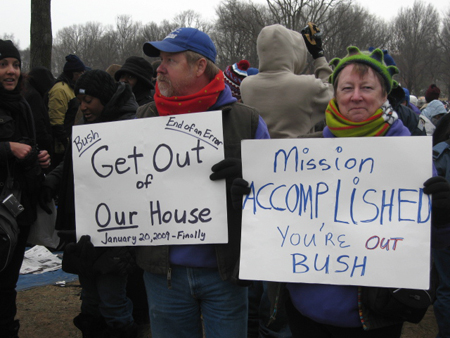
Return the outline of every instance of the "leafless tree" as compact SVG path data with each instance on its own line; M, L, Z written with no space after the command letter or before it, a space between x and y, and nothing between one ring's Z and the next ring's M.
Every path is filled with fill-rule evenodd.
M51 68L52 42L51 11L51 0L31 0L31 12L30 35L30 68L33 68L37 66L43 66L49 69Z
M112 64L122 64L120 60L119 54L117 48L117 38L115 32L110 25L105 31L101 38L95 51L97 58L97 63L92 65L93 69L94 68L105 70Z
M58 74L62 72L63 67L65 63L65 56L69 54L75 54L82 59L83 49L84 30L82 25L71 25L73 26L66 27L62 29L57 33L53 46L52 70L53 74Z
M153 22L152 22L148 24L143 27L143 31L144 41L158 41L162 40L172 31L178 27L174 23L171 24L166 20L159 25Z
M104 33L104 28L100 23L96 22L89 22L80 27L83 38L80 44L80 48L78 52L80 57L87 66L99 64L98 53L100 50L100 42Z
M218 18L216 22L214 31L211 35L215 43L219 57L217 61L218 66L223 69L228 65L233 64L243 59L247 59L252 67L258 67L258 59L256 47L256 42L258 34L264 26L274 23L271 19L267 8L263 6L250 3L243 3L236 0L228 0L221 3L216 12Z
M132 55L142 56L142 46L143 42L142 33L143 28L141 23L136 23L132 21L131 17L126 15L122 15L117 17L116 28L117 50L121 63L125 62L126 58Z
M450 98L450 7L446 13L443 19L443 23L439 39L440 54L441 72L442 80L445 86L446 90L447 98Z
M191 10L178 14L171 20L164 20L158 24L151 22L144 24L132 20L130 16L118 16L115 26L105 26L91 22L80 26L74 25L60 30L54 39L52 69L54 74L60 73L65 62L65 56L70 53L76 53L89 67L105 69L112 63L123 64L126 58L132 55L139 55L154 61L143 54L142 46L145 41L160 41L176 28L183 26L195 27L209 34L215 43L218 55L216 62L221 69L242 59L247 59L254 68L259 66L256 44L257 38L262 28L271 24L279 23L299 32L310 21L315 22L323 32L323 44L326 57L329 61L334 57L344 57L347 46L354 45L363 50L371 46L389 50L397 63L401 73L397 79L414 94L421 95L431 82L440 82L450 88L450 52L448 44L450 40L450 11L442 22L435 8L431 5L426 6L423 2L417 1L409 8L403 8L394 20L387 22L371 14L361 6L349 0L266 0L268 4L255 4L248 0L222 0L216 11L216 20L212 22L205 21L199 14Z
M188 10L180 13L181 14L176 15L174 19L173 18L173 23L177 28L182 27L189 27L196 28L208 34L209 34L212 28L212 24L203 19L200 14L192 10Z
M325 54L329 60L335 57L342 57L346 55L348 46L356 46L361 50L367 50L370 46L381 48L386 47L390 37L389 30L389 25L384 21L372 15L365 9L361 6L356 4L340 3L332 12L330 16L325 19L323 25L320 27L323 31L323 45Z
M337 6L350 2L346 0L267 0L268 7L276 22L283 25L287 28L296 31L301 31L307 22L311 21L322 26L326 19L332 15L332 12Z
M423 95L426 89L431 83L435 83L439 75L439 61L437 49L438 43L439 25L440 21L438 12L432 4L425 5L423 1L415 1L411 8L402 8L399 13L395 18L392 31L391 50L400 71L399 75L402 86L408 88L412 95Z

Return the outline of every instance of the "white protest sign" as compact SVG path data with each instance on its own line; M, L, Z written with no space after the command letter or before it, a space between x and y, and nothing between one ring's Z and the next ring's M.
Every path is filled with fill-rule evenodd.
M378 286L427 289L429 282L430 256L430 196L423 194L423 183L432 176L431 137L370 137L364 138L255 140L242 141L243 177L250 183L251 193L243 198L243 209L240 273L242 279L346 285Z
M115 122L82 125L74 127L72 140L75 187L75 204L77 237L86 234L90 235L92 243L96 246L130 246L227 243L226 189L224 180L212 182L209 178L212 166L224 158L222 122L221 111L138 119Z

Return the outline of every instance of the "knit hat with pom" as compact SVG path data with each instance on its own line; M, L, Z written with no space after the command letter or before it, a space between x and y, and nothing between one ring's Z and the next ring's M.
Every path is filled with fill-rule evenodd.
M440 90L435 84L431 84L427 90L425 94L425 98L427 103L428 103L434 100L438 100L440 95Z
M389 94L393 88L397 87L398 85L397 81L393 80L393 76L399 73L398 68L392 65L386 66L384 59L384 54L382 50L377 48L370 53L366 52L362 52L355 46L347 47L348 55L342 59L335 58L330 61L330 65L335 67L333 72L328 79L330 83L334 84L339 73L349 64L358 63L366 64L383 77L386 91Z
M66 72L81 72L86 70L86 68L84 64L79 57L73 54L70 54L65 57L66 61L65 66L64 64L63 71Z
M114 79L106 72L102 70L90 70L81 75L81 76L77 81L75 87L75 95L88 95L99 99L104 107L111 99L115 93L117 88Z
M230 88L233 96L239 100L241 98L240 89L240 85L243 79L248 76L247 71L250 67L250 63L246 60L241 60L239 62L227 67L224 72L224 76L225 82Z

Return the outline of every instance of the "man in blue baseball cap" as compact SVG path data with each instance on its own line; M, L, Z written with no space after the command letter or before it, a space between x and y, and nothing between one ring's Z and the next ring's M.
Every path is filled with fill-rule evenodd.
M202 319L206 336L218 338L247 338L247 288L242 286L246 282L238 280L238 268L240 252L241 220L241 200L234 204L238 207L234 208L229 189L234 178L242 177L240 153L241 140L269 138L267 127L257 110L237 102L228 86L225 85L223 72L215 65L216 51L214 44L208 35L194 28L180 28L170 33L163 41L145 42L143 49L145 54L152 57L160 56L161 62L157 69L157 79L155 90L154 101L138 108L137 114L139 118L222 110L225 159L212 167L211 180L227 179L227 192L228 244L150 246L137 248L137 261L139 266L145 270L144 275L150 312L152 337L203 338Z

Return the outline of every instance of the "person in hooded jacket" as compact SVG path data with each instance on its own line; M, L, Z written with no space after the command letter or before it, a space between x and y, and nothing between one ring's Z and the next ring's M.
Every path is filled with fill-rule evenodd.
M114 75L115 80L118 81L124 82L130 85L135 96L138 104L140 106L153 101L154 87L152 83L153 70L152 66L148 61L141 57L135 56L128 57L122 66Z
M25 85L23 90L23 94L29 105L33 113L36 130L36 139L40 149L48 151L51 156L53 152L53 140L48 111L48 92L55 83L55 79L51 71L44 67L34 67L27 75L25 79Z
M432 100L434 101L429 102L425 108L421 111L421 115L419 117L425 127L426 132L428 136L432 136L440 120L447 112L444 105L441 101L437 100Z
M83 235L77 243L70 243L66 245L62 262L64 271L78 274L82 290L81 314L74 318L74 325L81 330L84 337L137 337L137 327L132 316L133 304L126 294L127 274L132 272L135 265L132 251L125 247L94 248L88 235ZM81 124L85 124L134 119L138 106L130 87L122 82L116 83L109 74L101 70L92 70L83 74L76 83L74 92L80 103L80 107L83 114ZM59 192L59 202L56 229L65 231L74 235L75 225L74 189L72 154L70 143L64 159L52 172L48 174L44 183L44 191L40 197L44 202Z
M332 87L327 81L332 72L321 47L313 38L315 46L299 33L288 29L280 24L263 27L257 39L257 49L259 60L259 73L253 76L246 77L242 82L240 88L243 103L258 109L267 125L271 138L295 138L301 135L311 132L316 124L324 120L324 111L333 95ZM308 50L313 57L314 61L314 75L300 75L306 69ZM316 36L320 32L315 25L311 24Z
M259 71L256 75L244 78L240 86L241 97L244 103L257 108L267 124L271 138L294 138L306 134L310 135L315 125L324 120L324 111L333 94L332 87L327 81L332 72L324 56L318 27L312 23L307 27L315 31L315 39L311 40L308 32L300 33L288 29L281 25L274 25L263 28L257 39L257 47L259 59ZM284 309L280 308L276 321L269 321L268 282L254 281L249 288L249 312L248 327L249 337L272 337L289 338L290 334ZM307 64L307 52L313 56L315 75L301 75Z
M16 246L9 262L0 272L0 338L17 338L20 325L19 320L14 320L17 311L16 302L16 286L23 259L28 236L31 226L37 218L37 196L44 177L42 169L48 168L50 164L50 157L47 151L43 150L39 151L37 147L32 112L26 101L21 94L21 87L23 79L21 71L21 57L19 52L10 40L0 40L0 196L5 192L8 173L13 177L15 188L20 188L21 196L16 196L24 209L16 218L19 230ZM0 249L6 248L1 236Z

